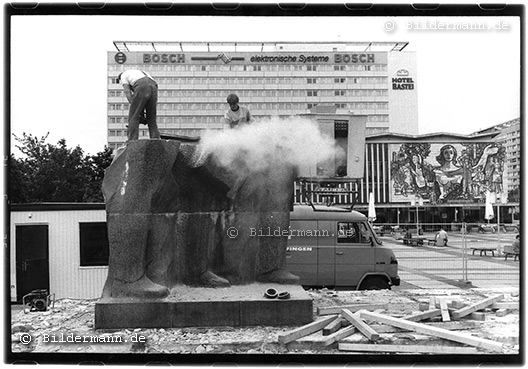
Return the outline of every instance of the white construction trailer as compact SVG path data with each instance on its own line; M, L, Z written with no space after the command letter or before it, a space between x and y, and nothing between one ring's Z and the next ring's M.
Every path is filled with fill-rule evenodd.
M9 243L10 294L11 302L22 301L23 296L36 289L46 289L51 294L55 294L55 299L67 298L80 299L94 299L100 297L108 272L108 242L105 205L101 203L39 203L37 204L14 204L9 206L9 231L7 239Z

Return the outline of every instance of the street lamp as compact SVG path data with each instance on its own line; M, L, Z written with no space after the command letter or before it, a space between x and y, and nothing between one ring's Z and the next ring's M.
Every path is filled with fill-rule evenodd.
M500 209L501 199L501 195L499 192L498 197L496 193L495 196L495 197L497 205L497 232L498 250L497 250L500 256L502 250L501 246L500 227Z
M414 199L411 199L411 206L415 206L416 212L416 230L418 236L419 234L419 206L423 206L423 199L417 194L416 194Z

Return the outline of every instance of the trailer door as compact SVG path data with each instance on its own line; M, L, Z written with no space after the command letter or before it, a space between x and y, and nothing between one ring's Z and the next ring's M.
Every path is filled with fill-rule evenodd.
M49 250L48 225L16 225L15 230L16 254L16 281L17 301L22 301L23 296L37 289L47 289L49 292L49 263L48 258Z

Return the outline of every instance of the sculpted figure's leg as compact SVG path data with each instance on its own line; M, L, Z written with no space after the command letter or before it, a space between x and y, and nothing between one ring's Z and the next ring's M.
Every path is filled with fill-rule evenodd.
M109 232L109 240L113 247L110 249L110 263L113 267L114 278L111 288L111 297L132 297L159 298L168 296L169 290L164 286L152 282L146 275L146 255L148 228L149 227L148 216L143 214L119 214L108 216Z
M186 232L184 236L185 242L185 252L186 272L185 283L192 285L211 287L230 287L229 281L216 275L210 270L212 253L215 245L215 237L216 219L208 212L197 213L186 214L180 218L182 222L182 228Z
M285 266L287 241L287 237L283 236L274 236L272 237L261 237L259 240L259 247L257 257L257 275L256 280L260 282L268 282L284 284L300 284L300 278L285 270ZM288 230L289 222L289 214L284 212L274 212L272 213L261 213L260 223L264 229L281 230Z

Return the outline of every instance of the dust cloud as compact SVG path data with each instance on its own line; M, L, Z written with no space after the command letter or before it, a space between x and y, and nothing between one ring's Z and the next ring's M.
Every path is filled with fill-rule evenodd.
M315 176L318 163L339 158L345 155L344 150L336 145L334 139L321 133L316 123L309 119L297 117L281 118L275 117L260 120L234 129L228 129L221 131L206 131L202 136L200 143L202 154L213 155L223 167L234 169L244 163L246 167L256 171L264 170L270 167L280 165L290 165L302 168L301 171L310 176Z

